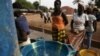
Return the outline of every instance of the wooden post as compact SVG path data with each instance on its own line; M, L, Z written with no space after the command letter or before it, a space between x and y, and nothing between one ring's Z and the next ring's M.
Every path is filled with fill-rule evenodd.
M17 37L15 25L13 14L12 5L11 0L0 0L0 56L21 56L19 51Z

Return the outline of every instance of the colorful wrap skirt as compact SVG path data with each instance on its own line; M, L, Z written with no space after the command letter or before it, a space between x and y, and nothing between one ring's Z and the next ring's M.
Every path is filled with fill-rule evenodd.
M54 41L58 41L64 43L66 41L64 40L68 38L68 37L66 33L66 30L64 29L59 30L59 31L56 29L52 29L52 37Z

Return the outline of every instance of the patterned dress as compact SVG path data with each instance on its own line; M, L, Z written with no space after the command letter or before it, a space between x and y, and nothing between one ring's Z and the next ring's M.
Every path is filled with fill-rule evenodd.
M61 15L57 15L59 16L52 16L52 37L54 41L59 41L63 43L65 42L65 40L67 37L65 29L65 24L64 26L63 17L62 19Z

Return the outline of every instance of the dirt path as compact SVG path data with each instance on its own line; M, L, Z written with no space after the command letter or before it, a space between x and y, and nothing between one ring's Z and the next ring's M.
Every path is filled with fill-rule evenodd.
M46 29L51 31L51 23L44 24L43 21L43 19L41 19L39 14L27 14L26 16L30 26L32 27L33 26ZM97 25L97 32L94 33L93 40L98 41L100 42L100 22L98 22ZM66 29L69 30L70 29L70 25L71 17L68 17L69 24L66 26Z
M97 25L97 31L94 33L93 40L95 40L99 42L100 42L100 22L98 22Z

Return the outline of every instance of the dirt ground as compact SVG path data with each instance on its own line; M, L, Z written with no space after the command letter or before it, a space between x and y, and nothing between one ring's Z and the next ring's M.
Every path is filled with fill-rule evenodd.
M100 22L98 22L97 25L97 31L94 33L93 38L95 40L99 42L100 42Z
M42 17L41 19L39 14L28 14L26 16L27 17L27 20L29 24L31 27L43 28L48 30L51 31L51 23L44 24ZM100 22L97 23L97 32L94 33L94 35L93 35L93 40L98 41L100 43L100 38L99 37L100 37ZM33 40L35 38L37 39L37 34L38 36L43 36L43 34L41 34L42 32L34 31L34 29L32 28L32 30L31 30L32 32L31 32L30 37L33 37ZM70 22L72 18L71 16L68 17L69 24L66 26L66 29L69 31L70 30ZM51 38L51 35L46 33L44 35L47 35L45 36L45 39L47 39L47 40L51 40L52 38ZM92 48L92 50L95 50L95 52L97 52L100 55L100 49L97 48ZM49 37L47 38L47 37ZM39 33L40 33L40 34ZM33 36L34 36L34 37Z
M46 29L51 31L51 23L44 24L43 19L39 17L41 16L38 14L28 14L26 15L27 19L27 20L30 26L32 27L32 26ZM98 41L100 42L100 22L98 22L97 25L97 30L94 34L93 36L93 40ZM67 30L70 30L70 22L72 17L70 16L68 16L68 19L69 23L66 27Z

